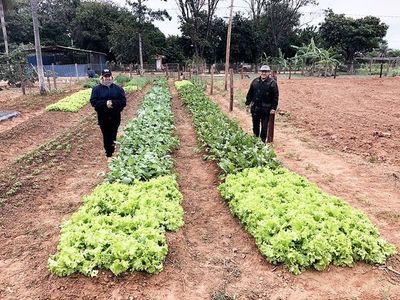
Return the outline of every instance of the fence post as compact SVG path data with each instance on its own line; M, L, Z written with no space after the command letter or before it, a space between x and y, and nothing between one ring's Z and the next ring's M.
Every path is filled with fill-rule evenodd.
M129 75L131 79L132 77L132 64L129 64Z
M210 91L210 95L213 95L214 83L214 65L212 65L211 68L211 84Z
M383 61L381 64L380 73L380 78L382 78L383 70L383 63L384 65Z
M276 114L275 111L271 111L270 113L268 125L267 143L272 143L274 138L274 132L275 114Z
M56 76L54 63L52 63L52 73L53 79L54 89L57 89Z
M243 64L241 67L240 73L241 71L241 79L242 81L244 77L243 72Z
M78 82L79 80L78 66L76 62L75 64L75 71L77 79Z
M334 74L334 78L335 80L337 76L337 72L338 64L335 64Z
M166 63L166 69L165 67L166 72L166 76L167 80L169 79L169 75L168 66Z
M49 92L51 89L50 73L48 72L46 72L47 81L49 88Z
M26 95L25 84L25 77L24 79L25 75L24 77L23 67L20 65L19 64L19 68L21 80L21 87L23 95Z
M233 100L234 96L233 87L233 70L231 67L229 71L230 73L230 100L229 111L233 111Z
M180 70L180 66L178 63L177 68L178 75L177 78L179 82L181 79Z
M289 79L288 77L289 81L291 79L291 75L292 67L291 63L289 63Z
M193 78L192 77L192 68L190 65L189 72L189 79Z

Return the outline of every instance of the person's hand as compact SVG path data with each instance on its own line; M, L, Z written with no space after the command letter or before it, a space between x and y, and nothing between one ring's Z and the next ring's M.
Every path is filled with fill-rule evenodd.
M112 107L112 101L111 100L107 100L107 104L106 102L107 108L111 109Z
M246 112L249 113L250 111L250 105L246 105Z

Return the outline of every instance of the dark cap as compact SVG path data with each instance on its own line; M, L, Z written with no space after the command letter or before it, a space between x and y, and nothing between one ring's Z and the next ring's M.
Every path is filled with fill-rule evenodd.
M111 76L112 74L110 70L108 69L103 69L102 72L102 76Z

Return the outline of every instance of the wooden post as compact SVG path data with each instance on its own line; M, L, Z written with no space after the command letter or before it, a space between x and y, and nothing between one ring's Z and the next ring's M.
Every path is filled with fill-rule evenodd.
M23 66L19 65L20 76L21 80L21 87L23 95L26 95L25 84L25 78L23 68Z
M211 82L210 95L213 95L214 83L214 65L212 65L211 68Z
M132 64L129 64L129 75L131 79L132 77Z
M166 69L165 67L166 73L166 77L168 81L169 78L169 73L168 66L166 63Z
M50 73L49 75L48 71L46 75L49 89L50 92L51 88Z
M369 69L369 75L372 75L372 66L373 60L374 59L370 58Z
M229 111L233 111L233 101L234 97L233 84L233 70L234 69L230 68L230 96L230 100Z
M381 64L380 73L380 78L382 78L383 70L383 63L384 65L383 61Z
M192 68L190 65L189 72L189 79L193 78L192 77Z
M243 72L243 64L241 67L241 72L240 70L241 74L241 79L242 81L244 77Z
M288 77L289 81L291 79L291 75L292 67L291 63L289 63L289 79Z
M268 125L267 143L272 143L274 138L274 131L275 115L275 111L271 111L270 113Z
M54 63L52 63L52 73L53 81L54 89L57 89L56 76Z
M390 67L391 63L391 61L389 58L387 65L387 69L386 76L389 76Z
M228 70L229 69L230 59L230 51L231 37L232 25L233 7L233 0L231 0L230 13L230 15L228 25L227 39L226 48L225 70L225 91L227 91Z
M78 82L79 80L78 66L76 62L75 64L75 71L77 79Z
M177 77L179 82L181 80L180 71L180 66L178 63L177 68L178 76Z
M334 78L335 80L337 76L337 72L338 64L335 64L334 74Z

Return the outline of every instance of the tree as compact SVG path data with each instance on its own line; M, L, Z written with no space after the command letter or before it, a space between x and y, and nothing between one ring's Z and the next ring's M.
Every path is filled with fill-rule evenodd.
M212 24L219 0L176 0L180 14L179 18L181 23L180 27L183 35L191 39L194 50L194 56L197 58L203 58L204 51L208 43L208 40L210 36Z
M144 73L143 72L143 68L142 45L142 36L143 27L146 21L161 20L165 18L172 19L169 15L166 10L153 10L149 8L144 4L142 4L148 0L139 0L135 1L131 0L126 0L127 4L132 7L132 12L136 19L139 26L138 37L139 50L140 70L140 74Z
M304 6L317 4L315 0L265 0L265 25L267 29L267 34L269 41L270 50L272 55L278 56L280 47L281 49L285 46L288 46L287 42L295 27L299 25L300 18L301 14L299 10Z
M358 19L347 17L343 14L336 14L330 9L326 11L326 16L324 21L321 25L319 31L325 47L331 47L335 48L342 53L350 71L352 70L352 67L355 56L357 52L364 53L370 51L379 46L386 34L388 26L382 22L377 17L369 16Z
M7 20L7 24L8 40L9 44L17 44L15 45L31 43L34 41L34 37L32 27L32 19L31 4L29 0L14 0L13 8L5 11L5 17Z
M135 63L140 62L139 51L139 45L138 41L139 37L139 25L133 16L129 14L129 17L123 18L117 23L113 25L110 37L111 51L115 54L117 61L124 63ZM143 45L146 50L142 58L146 61L148 61L165 48L166 44L164 34L152 24L147 22L142 25L142 39Z
M5 11L8 9L14 4L13 1L9 0L0 0L0 17L2 29L4 44L5 49L5 53L7 56L9 52L8 41L7 32L5 20Z
M46 93L46 88L44 76L43 64L41 50L40 37L39 30L38 9L38 0L31 0L31 1L33 28L35 40L36 59L37 61L37 70L39 82L39 90L41 95L47 94Z
M89 2L85 1L78 7L76 12L72 37L77 47L85 49L98 51L108 53L109 55L109 60L113 58L110 52L111 45L110 40L112 30L114 25L120 23L131 14L125 9L123 9L112 3L106 2Z
M39 5L39 18L41 26L41 37L42 43L48 45L53 44L69 46L74 46L73 38L72 34L75 27L74 21L76 16L77 9L80 4L80 0L40 0Z

